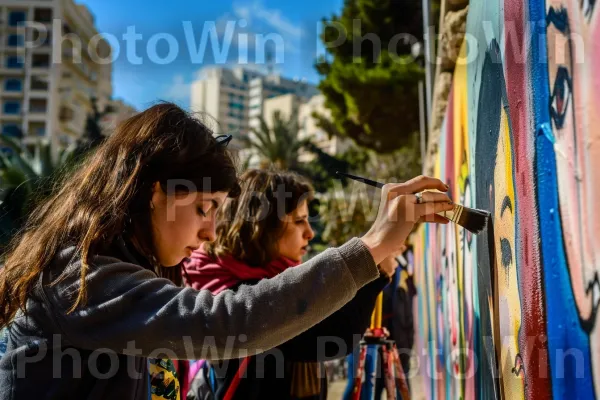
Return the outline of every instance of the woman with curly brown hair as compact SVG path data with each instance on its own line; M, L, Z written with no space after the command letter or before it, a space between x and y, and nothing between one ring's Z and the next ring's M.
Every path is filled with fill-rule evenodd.
M217 239L196 251L184 265L185 282L198 290L207 289L217 294L224 290L237 290L244 285L255 285L263 279L273 278L288 269L299 265L314 234L309 221L309 203L312 199L313 188L305 179L294 173L271 170L250 170L240 177L241 193L239 197L226 200L222 213L223 217L217 228ZM396 264L391 256L379 265L380 277L361 288L350 302L321 322L299 335L264 354L239 360L230 360L208 364L201 372L207 371L215 376L214 399L299 399L310 400L327 399L327 383L323 361L349 354L368 327L377 296L391 280ZM198 387L201 379L192 383L191 393L187 393L187 399L200 399L207 389ZM299 313L304 305L284 304L291 313ZM263 335L271 335L269 326L265 326Z

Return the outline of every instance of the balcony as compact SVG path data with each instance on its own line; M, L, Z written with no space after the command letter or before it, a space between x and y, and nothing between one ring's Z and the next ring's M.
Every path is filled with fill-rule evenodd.
M62 123L66 123L72 121L74 118L74 113L73 109L67 106L61 106L59 113L59 119Z
M84 126L74 120L70 120L70 121L61 122L61 130L73 136L80 136L84 129Z

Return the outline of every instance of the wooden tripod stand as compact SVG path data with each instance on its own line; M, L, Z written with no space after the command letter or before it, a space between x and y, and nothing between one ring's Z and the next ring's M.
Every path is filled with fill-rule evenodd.
M410 400L410 394L395 342L388 339L389 334L386 329L382 327L382 313L383 293L380 293L376 301L376 305L371 318L371 325L360 344L358 367L355 375L353 387L353 400L360 400L363 383L363 377L365 374L365 364L368 347L374 347L376 356L375 363L377 366L377 358L381 356L382 366L382 372L384 379L388 399L392 400ZM375 384L370 385L371 390L366 398L369 400L381 400L375 398ZM370 376L365 377L365 380L371 379L375 380L377 368L375 366L374 373Z

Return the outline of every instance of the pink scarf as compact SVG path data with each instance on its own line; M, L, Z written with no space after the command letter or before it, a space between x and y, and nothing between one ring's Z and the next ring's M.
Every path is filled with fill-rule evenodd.
M258 280L266 278L271 278L291 267L299 265L300 263L281 257L262 267L252 267L230 256L226 256L215 260L201 250L193 251L192 256L183 263L185 284L192 287L197 290L205 289L210 290L213 294L217 294L242 282L250 280Z

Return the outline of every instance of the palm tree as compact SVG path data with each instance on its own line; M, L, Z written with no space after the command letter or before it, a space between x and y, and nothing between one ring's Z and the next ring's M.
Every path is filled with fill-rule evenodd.
M50 144L45 142L38 142L34 144L34 150L30 151L13 138L0 134L0 142L4 147L0 152L0 253L4 252L6 246L14 234L20 230L27 216L37 202L45 197L51 192L53 179L61 168L72 164L75 144L61 151L56 162L52 161Z
M78 158L84 156L89 151L93 149L102 143L106 137L103 135L100 123L101 118L107 114L113 112L112 108L109 104L101 113L98 109L97 104L97 99L91 96L90 101L92 105L92 113L87 115L85 128L81 136L77 141L77 146L74 151L74 156Z
M260 129L252 129L252 134L240 138L245 145L253 149L258 153L262 160L274 165L278 168L294 170L298 167L298 155L301 148L305 145L305 141L299 139L298 134L299 128L297 114L295 111L287 120L283 119L279 111L273 112L273 119L272 126L269 127L263 117L260 117Z

